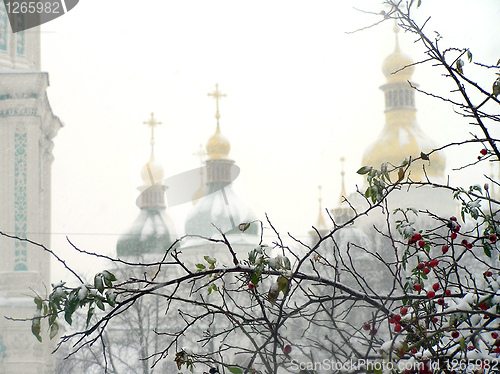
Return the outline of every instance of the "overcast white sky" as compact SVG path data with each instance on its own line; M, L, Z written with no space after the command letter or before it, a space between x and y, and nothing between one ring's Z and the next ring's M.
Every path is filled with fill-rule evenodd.
M142 124L153 111L162 124L156 132L156 156L170 176L199 166L199 159L194 155L215 131L215 102L207 96L217 83L227 97L220 102L222 132L231 142L231 156L242 169L235 186L259 218L267 211L279 231L305 236L317 217L317 186L322 185L325 206L333 208L338 201L340 190L340 157L346 157L346 187L351 192L363 180L354 174L360 166L363 151L378 135L384 124L384 101L379 86L386 82L381 70L382 60L394 50L393 24L388 23L357 34L344 33L369 24L378 18L358 12L354 7L379 12L383 1L369 0L262 1L206 0L180 1L82 0L72 11L42 27L42 68L50 73L49 98L54 112L65 124L55 139L53 174L53 228L52 247L78 268L80 261L65 241L65 235L82 248L108 254L114 253L117 237L128 228L139 212L135 203L141 182L140 170L149 157L149 130ZM464 0L422 0L423 6L414 14L421 20L431 16L427 31L440 30L443 46L470 47L475 59L494 65L499 58L500 4L497 0L468 1ZM417 99L418 121L423 130L439 144L465 136L472 129L454 115L450 106L432 101L420 95ZM413 79L424 89L443 88L438 69L417 68ZM422 57L422 51L409 35L400 34L402 50L416 60ZM178 231L183 232L184 217L191 207L189 203L169 209ZM474 160L479 149L476 145L459 153L467 160ZM449 169L462 163L457 153L447 153ZM494 72L478 77L488 88L493 80ZM464 183L484 183L479 174L468 176ZM59 268L54 267L53 280L63 276Z

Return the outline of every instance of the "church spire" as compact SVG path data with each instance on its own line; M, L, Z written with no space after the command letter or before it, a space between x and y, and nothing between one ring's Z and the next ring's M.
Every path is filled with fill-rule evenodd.
M141 175L144 184L138 189L142 192L137 200L137 204L140 209L140 213L128 231L121 235L117 243L117 255L120 257L133 256L140 256L150 254L163 254L170 246L176 237L174 224L166 212L165 192L167 188L163 183L164 177L164 171L162 166L154 158L154 148L155 142L154 129L162 123L154 119L154 115L152 112L150 119L142 123L151 127L151 136L150 140L151 150L150 160L142 167Z
M154 185L161 182L164 178L164 174L163 167L155 160L154 155L154 144L155 146L154 131L155 127L159 126L161 123L154 118L154 113L151 113L151 116L149 120L142 122L151 128L151 139L150 137L151 152L150 159L143 168L141 175L145 185Z
M220 130L220 126L219 121L220 117L219 106L219 100L227 95L219 91L218 84L216 84L214 92L208 93L208 95L214 98L216 102L216 112L215 117L217 121L217 124L215 133L209 140L206 147L207 153L209 159L224 159L228 156L230 149L230 144L228 140L223 136Z
M340 158L341 166L341 191L339 201L339 206L342 204L347 195L346 193L344 176L345 176L344 166L345 158L343 157Z

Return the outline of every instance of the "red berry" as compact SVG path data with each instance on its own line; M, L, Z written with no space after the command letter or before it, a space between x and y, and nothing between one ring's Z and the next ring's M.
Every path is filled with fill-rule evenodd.
M468 248L466 249L472 249L473 245L472 243L467 243L466 247Z
M454 232L450 234L450 239L453 240L457 238L457 234Z
M248 285L248 287L250 290L254 289L255 286L254 285L251 281Z
M371 325L367 322L365 324L364 322L363 329L367 331L371 329Z
M421 240L422 238L421 234L419 233L415 233L412 238L413 238L413 239L415 242Z
M434 291L430 291L427 293L427 297L430 299L433 299L435 297L435 293Z
M440 286L439 283L434 283L432 287L434 291L435 291L439 290Z
M455 221L456 223L457 219L455 216L453 216L451 217L450 218L451 221Z
M370 333L373 335L377 334L377 331L379 331L375 328L373 328Z
M479 308L483 310L489 309L488 308L488 307L485 302L483 302L479 304Z
M500 353L500 347L497 346L496 348L495 346L494 353Z
M437 301L437 304L442 306L443 304L444 306L444 299L443 298L439 298Z
M420 292L422 290L422 286L418 283L414 285L414 290L418 292Z
M447 289L445 291L446 296L450 296L451 294L451 290Z
M468 346L468 350L470 351L474 350L474 346L473 345L469 345L471 346Z
M487 150L485 149L481 149L480 152L481 155L485 156L487 154Z
M389 317L389 322L390 324L394 324L396 322L394 318L393 317Z
M487 277L491 277L492 276L492 272L491 271L487 271L483 274Z
M400 322L401 320L401 315L397 314L395 316L394 314L394 319L396 322Z
M453 331L451 334L452 338L456 339L457 338L459 337L459 332L457 331Z
M412 354L416 354L418 351L418 349L417 348L413 348L412 350Z
M287 355L291 353L292 349L293 348L289 345L286 345L284 348L284 353L287 354Z
M402 329L401 325L396 323L394 327L394 331L396 332L400 332Z
M418 270L422 270L425 266L426 265L422 262L418 264L417 267Z
M422 248L423 247L426 245L425 241L421 240L418 242L418 246Z
M444 254L448 251L449 247L448 245L443 245L442 248L442 253Z
M463 239L461 243L462 245L466 246L468 243L469 242L465 239Z
M496 243L497 238L498 237L494 234L490 234L489 236L489 240L494 243L495 241Z
M408 310L406 307L402 307L400 310L401 315L403 316L407 314Z
M430 268L426 267L424 270L424 274L427 274L431 271Z
M491 334L492 338L496 340L498 337L498 333L496 332L492 332Z
M440 262L436 259L432 259L434 260L430 261L429 266L432 267L436 267L438 264Z
M434 317L433 320L434 323L437 323L438 322L438 318L436 317Z
M461 226L460 226L458 223L454 229L454 231L455 233L460 231Z

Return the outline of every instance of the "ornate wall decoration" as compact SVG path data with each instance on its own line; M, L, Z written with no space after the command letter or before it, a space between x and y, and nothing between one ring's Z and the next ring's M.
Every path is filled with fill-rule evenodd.
M27 192L26 188L27 176L27 132L19 133L16 132L14 142L15 154L14 163L15 161L14 179L14 196L15 200L14 212L15 232L18 237L25 238L27 229ZM15 256L14 271L23 271L27 270L27 243L17 240L15 243Z

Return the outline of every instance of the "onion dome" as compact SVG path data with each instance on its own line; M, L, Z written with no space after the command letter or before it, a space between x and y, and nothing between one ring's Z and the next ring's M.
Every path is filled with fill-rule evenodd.
M383 71L387 78L387 83L380 87L385 96L385 109L386 123L377 140L365 151L362 162L364 166L372 166L379 169L383 163L388 162L395 166L400 165L402 161L409 157L419 157L422 152L426 154L436 148L436 144L422 131L416 120L415 91L408 82L413 74L414 66L403 68L413 62L400 52L397 35L398 30L397 25L395 29L396 37L396 47L394 52L385 59L383 66ZM412 180L417 181L425 180L423 168L429 177L444 179L445 157L440 152L430 155L430 161L422 161L414 162L410 168Z
M226 137L222 135L219 124L217 123L216 131L212 137L208 141L206 147L207 154L210 159L216 159L227 158L230 150L230 144Z
M385 58L382 66L382 70L388 81L389 82L402 81L406 81L410 79L414 71L413 61L407 56L401 53L399 45L398 35L400 28L395 24L394 30L396 37L396 43L394 52Z
M152 113L150 121L144 123L151 126L152 131L151 144L152 148L149 162L142 168L141 175L144 185L139 188L141 194L137 202L140 209L139 215L128 230L119 237L117 244L117 254L119 258L128 257L137 257L150 254L164 254L176 239L176 235L174 225L166 211L165 194L167 187L163 184L164 174L163 167L155 160L153 151L154 141L154 127L161 123L155 121Z

